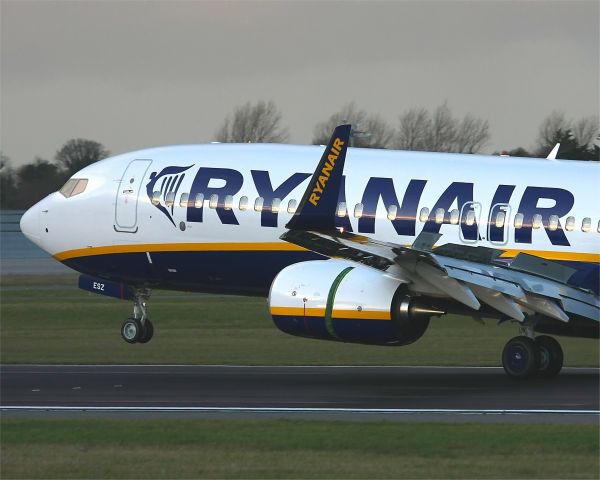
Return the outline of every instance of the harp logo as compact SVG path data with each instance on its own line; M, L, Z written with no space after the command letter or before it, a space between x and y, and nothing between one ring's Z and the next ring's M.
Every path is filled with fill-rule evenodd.
M173 215L175 199L185 176L185 172L194 165L186 167L177 167L171 166L163 169L158 173L153 171L150 175L150 180L146 186L147 193L148 197L152 204L164 214L174 226Z

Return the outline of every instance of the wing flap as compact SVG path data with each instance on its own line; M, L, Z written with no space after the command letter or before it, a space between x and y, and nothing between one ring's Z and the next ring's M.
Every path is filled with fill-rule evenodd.
M335 227L335 217L346 151L349 143L350 125L343 125L336 128L295 214L286 226L289 230L282 235L281 239L329 257L341 258L371 267L410 282L413 291L427 295L445 295L478 311L481 306L480 300L505 315L519 321L524 321L524 311L534 311L563 322L568 322L570 314L600 321L600 299L592 292L576 288L566 283L575 270L552 261L521 253L507 266L494 261L502 251L488 247L448 244L435 248L435 244L440 238L440 234L420 233L411 247L380 241L361 235L346 232Z

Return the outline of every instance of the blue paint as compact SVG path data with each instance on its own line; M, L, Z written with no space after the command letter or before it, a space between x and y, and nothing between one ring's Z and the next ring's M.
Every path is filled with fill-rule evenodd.
M219 200L216 210L218 216L223 224L236 225L240 225L233 211L225 209L224 200L227 195L235 195L241 188L243 184L243 177L241 173L234 169L201 167L193 181L190 193L190 201L187 208L187 222L202 222L204 208L195 208L194 204L194 200L198 194L203 194L205 199L209 199L214 194L218 195ZM218 188L212 187L208 188L209 182L214 179L224 181L225 185Z
M133 285L147 285L157 288L178 288L189 291L257 295L267 295L273 279L283 268L294 263L326 258L315 253L306 251L177 251L173 252L151 252L153 264L149 263L145 252L112 254L80 257L66 260L62 263L76 270L93 276ZM600 265L581 262L560 261L576 271L569 281L571 285L599 293ZM177 271L171 273L169 269Z
M423 232L439 233L442 224L446 224L450 224L450 212L452 205L456 202L460 210L466 204L474 201L473 189L473 183L463 182L452 182L439 198L431 210L429 217L423 228ZM463 209L460 226L464 240L478 240L478 227L476 220L471 226L466 223L467 214L470 209ZM435 221L435 213L438 208L444 209L444 218L441 224Z
M518 212L524 214L523 225L521 229L515 229L515 243L532 243L532 228L533 218L536 213L541 215L544 228L550 240L553 245L570 246L560 221L558 223L558 228L552 232L549 228L549 217L556 214L559 218L568 214L574 205L574 197L572 193L567 190L559 188L535 187L529 187L526 188L521 200ZM540 199L546 199L555 201L554 207L543 208L537 206Z
M491 203L491 209L488 217L489 225L489 241L500 243L505 243L508 239L505 238L505 233L506 229L505 226L497 227L495 220L497 215L501 210L502 205L510 204L509 203L513 192L515 188L515 185L499 185L495 193ZM504 222L509 221L508 214Z
M370 320L339 318L332 318L336 338L327 331L325 317L310 317L279 315L273 315L273 320L276 327L285 333L296 336L327 340L376 345L389 345L400 344L399 339L394 329L392 321Z
M278 213L273 212L271 207L274 198L284 199L299 185L307 178L309 177L309 173L295 173L284 181L279 187L273 189L268 171L254 170L250 170L259 196L264 199L264 206L261 215L261 226L266 227L278 227Z
M371 177L368 182L362 198L363 210L363 215L358 222L358 231L361 233L375 233L375 224L377 207L380 197L386 209L393 204L398 207L395 219L391 221L394 228L399 235L415 236L417 210L420 199L427 181L425 180L410 180L401 205L398 200L394 186L393 179L389 178Z

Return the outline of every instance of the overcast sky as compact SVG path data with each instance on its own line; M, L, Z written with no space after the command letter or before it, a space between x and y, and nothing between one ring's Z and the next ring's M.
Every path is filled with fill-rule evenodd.
M314 126L352 99L369 112L377 112L396 126L398 114L413 106L432 108L446 101L456 115L470 113L489 120L492 139L485 151L533 145L541 120L553 110L563 110L571 119L599 114L599 1L366 1L362 2L256 1L231 2L191 1L0 1L1 33L1 149L17 165L31 161L36 156L50 158L69 138L82 137L99 141L114 153L165 144L209 142L225 116L245 101L272 100L279 106L293 143L310 143Z

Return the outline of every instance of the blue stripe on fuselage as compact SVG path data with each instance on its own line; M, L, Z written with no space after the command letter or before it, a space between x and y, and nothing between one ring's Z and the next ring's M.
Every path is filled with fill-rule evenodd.
M80 272L132 285L147 285L155 288L176 289L189 291L254 295L266 295L274 278L283 268L294 263L312 260L322 260L327 258L312 252L304 251L170 251L168 252L151 252L151 264L145 252L109 254L71 258L62 262ZM590 290L598 294L600 289L600 264L571 261L560 261L558 262L576 270L569 281L571 285Z

